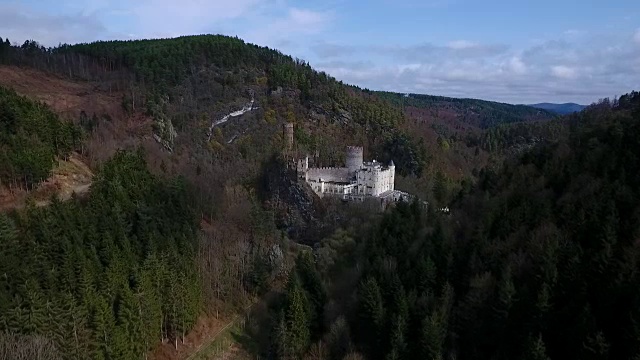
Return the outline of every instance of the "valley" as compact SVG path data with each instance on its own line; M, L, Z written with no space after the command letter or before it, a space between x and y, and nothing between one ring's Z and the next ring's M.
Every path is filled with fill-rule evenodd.
M638 160L636 154L640 97L637 92L594 104L577 113L561 116L544 109L479 100L372 91L345 84L301 60L227 36L205 35L153 40L107 41L45 48L30 40L21 46L0 45L0 275L0 357L12 358L17 347L45 352L52 359L381 359L463 359L634 358L640 349L635 323L640 296L638 284ZM331 196L318 196L291 161L312 154L316 169L352 165L356 149L359 169L365 157L393 166L394 173L383 185L417 196L417 202L396 201L381 209L378 203L346 202ZM290 123L291 134L282 131Z

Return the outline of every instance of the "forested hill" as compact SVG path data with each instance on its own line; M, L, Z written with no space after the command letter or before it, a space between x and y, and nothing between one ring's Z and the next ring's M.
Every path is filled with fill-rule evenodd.
M319 151L327 164L339 163L344 157L343 143L364 144L367 157L375 157L385 161L392 157L401 158L400 150L408 149L412 155L407 162L396 164L403 175L421 174L424 169L447 168L447 163L455 163L454 167L469 168L467 156L456 159L438 159L440 154L432 154L431 165L425 152L437 149L436 138L443 137L450 143L466 136L458 124L486 128L508 123L550 119L556 115L543 110L472 99L459 99L413 94L408 97L393 93L364 91L337 81L328 74L313 70L309 64L268 48L246 43L240 39L217 35L200 35L166 39L126 41L102 41L86 44L64 45L54 48L44 48L34 41L28 41L19 46L9 46L5 40L0 47L0 62L38 68L71 78L97 81L100 88L121 92L123 105L130 111L144 109L154 118L154 131L170 149L181 144L173 144L187 138L187 144L202 143L202 139L191 139L195 131L206 133L202 119L212 120L236 109L249 100L249 90L253 92L261 110L255 115L268 120L270 129L238 129L231 125L221 128L221 135L211 137L208 145L218 150L235 150L250 133L271 131L284 121L297 120L296 139L301 151ZM442 127L456 126L457 130L415 129L407 125L406 117L430 120ZM419 137L425 139L426 147L418 144ZM475 145L468 150L460 149L463 153L473 153ZM415 113L402 113L407 108L415 109Z
M519 122L538 120L546 120L556 117L553 112L524 105L514 105L477 99L455 98L417 94L406 94L387 92L374 92L378 95L392 102L397 106L412 107L429 110L433 117L441 116L446 117L447 113L453 115L457 121L483 128L488 128L497 125Z
M70 78L96 82L100 88L122 93L122 103L128 111L144 110L154 118L154 132L171 147L175 145L173 140L188 139L187 144L206 142L207 124L246 103L253 93L261 110L256 115L267 120L267 124L254 124L252 129L231 128L220 137L213 137L209 145L219 151L236 147L245 138L258 131L271 138L284 121L296 121L298 130L296 136L300 150L319 150L329 162L339 162L344 156L344 142L364 145L370 156L389 157L393 143L407 139L413 153L420 154L416 139L407 138L401 128L405 118L399 108L376 96L343 84L325 73L313 70L307 62L284 55L275 50L246 43L238 38L216 35L200 35L168 39L125 41L101 41L88 44L64 45L54 48L45 48L33 41L28 41L20 46L11 46L4 42L0 49L0 63L32 67ZM414 158L411 163L397 165L404 174L421 173L425 159ZM196 132L206 138L194 138Z
M138 359L155 352L177 355L193 327L215 317L233 314L269 289L277 276L285 272L291 257L286 228L276 229L275 215L288 216L287 209L276 208L282 201L268 201L271 194L259 194L262 172L283 149L282 124L295 122L296 152L319 152L324 165L342 164L346 144L365 145L368 158L395 159L399 174L419 180L428 166L423 144L402 126L406 120L400 109L380 98L341 83L326 74L314 71L308 64L272 50L224 36L196 36L173 39L101 42L45 48L33 40L17 46L0 40L1 83L35 99L28 100L9 90L0 93L2 104L0 157L2 184L31 188L49 175L56 160L81 147L83 157L98 174L86 198L61 203L53 198L51 207L29 207L0 217L0 270L7 275L0 280L0 352L26 348L56 358ZM252 111L221 124L217 121L242 108L252 101ZM309 242L318 234L305 233L296 241Z
M30 40L19 46L0 40L0 75L0 82L50 105L30 100L2 87L0 91L0 186L33 188L50 173L57 160L78 149L97 174L88 196L41 208L30 207L0 216L0 275L0 336L0 349L41 348L54 358L140 358L168 347L175 359L189 331L206 319L232 314L263 294L284 274L291 274L287 292L277 303L278 312L258 334L262 348L253 350L256 356L290 358L307 352L311 341L336 345L330 352L353 350L378 358L488 358L517 358L529 347L562 359L592 351L618 356L631 354L637 338L632 321L619 315L637 301L632 240L636 226L636 193L633 108L638 94L620 98L615 104L603 103L558 122L534 122L553 135L527 156L506 162L505 169L479 170L490 155L511 144L509 139L531 134L526 121L551 119L545 111L479 101L435 98L436 108L429 107L429 96L403 97L397 94L374 93L346 85L292 57L227 36L202 35L159 40L109 41L45 48ZM264 173L281 174L283 145L282 124L295 123L295 153L318 153L321 165L342 164L346 144L364 145L367 158L396 162L398 188L417 194L435 206L452 206L453 220L417 207L401 205L378 222L378 213L325 201L309 222L324 222L321 230L290 232L292 212L283 194L265 191ZM290 245L291 239L313 246L314 256L299 256L295 271L288 272L300 247ZM573 336L563 345L556 327ZM513 122L525 127L509 132L503 129ZM430 123L419 121L423 113L438 121ZM289 198L312 205L292 191ZM607 299L594 291L598 287L609 291ZM464 181L452 181L454 171L460 172ZM225 117L243 108L243 116ZM408 115L407 107L424 111ZM530 234L543 238L533 245ZM574 331L586 323L587 333Z
M640 226L640 161L636 152L640 144L640 92L621 96L616 102L603 101L565 119L566 130L553 143L542 144L507 162L501 169L483 170L478 183L456 195L449 215L421 209L417 204L400 206L391 212L366 235L352 234L363 245L357 266L362 270L357 287L357 299L350 301L341 278L326 282L336 295L330 301L334 308L343 308L322 340L329 351L345 352L335 340L335 333L344 333L368 359L636 359L640 353L640 332L636 324L640 316L640 284L638 234Z
M536 104L527 105L529 106L550 111L561 115L568 114L581 111L588 106L571 103L555 104L553 103L540 103Z

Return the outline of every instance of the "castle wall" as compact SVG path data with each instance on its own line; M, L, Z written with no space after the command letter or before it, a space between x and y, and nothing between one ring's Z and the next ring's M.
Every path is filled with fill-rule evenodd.
M321 167L323 168L309 168L307 174L307 178L310 180L316 181L321 178L325 182L350 182L351 177L349 176L349 172L347 168Z
M308 168L308 157L297 162L300 178L305 180L319 196L339 196L345 199L362 199L366 197L388 197L389 192L394 192L395 168L393 162L387 166L375 161L362 163L362 147L347 147L347 167L338 168L334 167Z
M340 196L338 197L346 198L347 195L355 193L357 188L357 184L353 183L349 184L350 183L331 182L319 181L319 179L311 179L310 177L308 183L314 191L321 197L326 196Z

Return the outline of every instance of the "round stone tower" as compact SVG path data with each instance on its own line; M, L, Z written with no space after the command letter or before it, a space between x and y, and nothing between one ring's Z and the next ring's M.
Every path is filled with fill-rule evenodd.
M355 146L348 146L346 156L346 166L348 169L350 174L353 174L362 167L363 163L363 148Z
M286 146L286 150L290 151L293 149L294 137L294 124L292 123L286 123L284 126L284 133L283 135L285 140Z

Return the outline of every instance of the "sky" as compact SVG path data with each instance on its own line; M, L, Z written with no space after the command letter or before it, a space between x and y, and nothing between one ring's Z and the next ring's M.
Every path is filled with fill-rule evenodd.
M0 37L19 43L31 38L47 46L99 40L151 38L209 33L237 36L249 42L274 48L308 62L315 68L326 72L344 82L369 89L483 99L513 103L570 102L589 104L602 98L618 96L640 88L640 0L603 1L599 0L342 0L307 1L265 0L0 0Z

